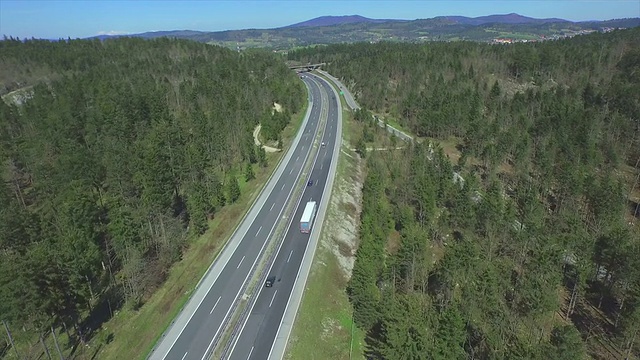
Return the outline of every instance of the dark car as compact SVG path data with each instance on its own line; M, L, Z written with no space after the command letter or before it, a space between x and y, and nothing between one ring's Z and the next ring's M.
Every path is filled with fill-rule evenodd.
M307 184L307 186L312 186L313 184L313 180L309 180Z
M265 287L272 287L277 277L272 275L267 278L265 282Z

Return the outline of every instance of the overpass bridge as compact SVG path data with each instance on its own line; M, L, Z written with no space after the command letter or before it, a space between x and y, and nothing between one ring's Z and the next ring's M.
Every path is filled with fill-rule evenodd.
M315 64L309 64L303 65L289 66L290 69L295 70L298 72L308 72L319 68L323 65L326 65L326 63L319 63Z

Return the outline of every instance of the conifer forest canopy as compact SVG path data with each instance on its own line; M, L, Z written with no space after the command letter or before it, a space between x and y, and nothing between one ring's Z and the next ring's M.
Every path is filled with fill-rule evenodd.
M367 332L365 356L376 359L529 359L632 358L640 355L640 182L640 29L628 29L545 42L496 45L468 42L344 44L311 47L288 52L289 60L327 64L325 70L344 81L364 109L354 112L353 120L363 125L363 134L352 134L366 163L359 245L347 290L356 325ZM0 133L0 320L38 334L52 327L83 336L83 323L102 299L118 300L113 305L139 307L160 284L193 238L203 233L221 208L236 201L251 165L266 165L265 151L253 145L252 130L260 123L265 139L278 141L292 114L300 111L307 100L304 86L278 55L258 50L239 52L184 40L119 38L110 40L22 41L11 38L0 43ZM371 111L392 120L421 139L396 151L365 151L374 131L385 131L372 122ZM284 113L272 112L274 101L283 106Z
M81 324L101 299L109 298L114 308L126 302L137 308L162 281L191 238L205 232L208 222L222 207L237 200L247 164L266 165L265 151L255 146L251 132L261 122L265 137L276 140L294 112L300 111L306 100L305 87L277 56L265 51L238 52L185 40L121 38L107 41L93 40L50 41L6 39L0 42L0 75L2 95L22 93L21 102L0 102L0 318L15 328L41 332L52 327L75 330L82 337ZM285 112L272 114L274 102L281 104Z

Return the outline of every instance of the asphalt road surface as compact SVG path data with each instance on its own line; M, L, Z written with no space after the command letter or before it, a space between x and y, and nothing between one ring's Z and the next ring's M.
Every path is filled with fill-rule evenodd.
M280 219L282 210L288 201L292 190L308 157L310 148L318 128L322 104L319 87L305 75L304 80L310 88L309 96L312 106L306 126L298 144L285 169L254 219L246 218L251 224L223 269L218 273L208 274L201 282L201 286L211 286L201 299L193 298L185 308L187 311L191 302L198 302L189 315L184 312L179 315L187 318L184 323L176 321L175 328L170 328L151 354L150 359L186 360L190 359L203 360L213 345L213 339L221 332L224 321L230 314L232 305L237 297L241 296L240 292L268 238ZM319 194L324 182L320 181L305 192L306 196L316 189ZM273 289L284 289L283 285L289 282L278 281ZM302 256L302 250L296 249L297 253L293 255L291 260L299 261L298 255ZM284 304L284 296L278 300L278 305ZM321 179L320 173L314 172L314 177ZM297 210L296 217L300 216L300 209ZM324 147L322 153L327 153ZM323 163L327 170L328 165ZM329 137L324 141L330 141Z
M327 92L329 103L328 120L322 140L326 146L320 147L315 164L311 172L310 179L314 181L312 186L307 186L287 232L283 243L268 275L276 275L276 281L272 288L263 287L259 293L258 298L231 351L230 359L267 359L269 355L275 339L300 268L310 235L301 233L299 229L299 222L306 203L310 201L316 201L320 204L333 157L332 150L336 140L339 105L331 88L325 81L318 81ZM307 83L310 75L305 75Z

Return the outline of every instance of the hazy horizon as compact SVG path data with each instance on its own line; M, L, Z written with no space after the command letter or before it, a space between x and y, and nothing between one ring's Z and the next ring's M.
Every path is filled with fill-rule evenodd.
M159 31L185 30L204 31L213 31L278 28L323 16L341 16L356 15L376 19L397 19L408 20L432 18L439 16L462 16L473 17L513 13L534 18L559 18L571 21L605 20L640 17L640 2L635 0L589 1L576 0L554 1L354 1L160 1L31 1L1 0L0 5L0 35L22 38L82 38L100 35L120 35Z

